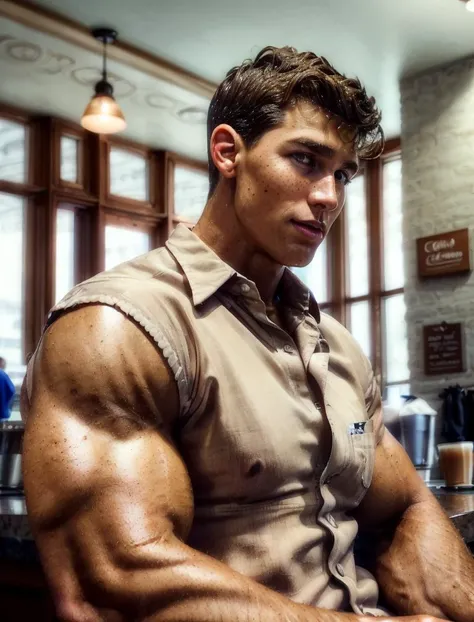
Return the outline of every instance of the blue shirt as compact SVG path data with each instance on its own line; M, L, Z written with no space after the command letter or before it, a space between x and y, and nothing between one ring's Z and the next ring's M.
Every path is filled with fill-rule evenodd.
M0 419L8 419L10 415L10 407L12 399L15 394L15 388L10 378L4 370L0 369Z

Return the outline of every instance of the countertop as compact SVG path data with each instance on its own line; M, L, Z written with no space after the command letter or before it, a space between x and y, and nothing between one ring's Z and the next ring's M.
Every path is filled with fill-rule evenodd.
M461 534L466 543L474 543L474 491L458 492L448 492L438 488L430 488L447 514Z

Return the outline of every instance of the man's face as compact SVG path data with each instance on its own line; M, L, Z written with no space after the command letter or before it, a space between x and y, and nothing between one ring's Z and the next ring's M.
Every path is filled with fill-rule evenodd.
M277 264L289 266L304 266L309 263L343 208L347 184L356 173L358 161L353 144L345 142L339 134L337 119L330 120L323 111L304 101L287 112L282 125L264 134L253 148L241 150L237 168L235 200L236 215L252 244L272 258Z

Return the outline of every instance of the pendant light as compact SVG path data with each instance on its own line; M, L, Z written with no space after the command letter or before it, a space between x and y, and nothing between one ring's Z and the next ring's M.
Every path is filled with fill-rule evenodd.
M115 30L107 28L99 28L92 30L92 35L103 44L103 58L102 79L95 86L95 93L86 108L81 119L81 126L92 132L102 134L111 134L123 131L126 127L125 119L119 105L118 105L113 96L113 87L107 80L107 54L106 49L107 45L116 41L117 33Z

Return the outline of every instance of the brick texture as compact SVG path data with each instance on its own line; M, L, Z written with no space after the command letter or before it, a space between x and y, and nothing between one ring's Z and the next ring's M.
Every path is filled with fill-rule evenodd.
M428 235L468 227L470 231L470 239L474 240L474 57L403 80L401 84L402 114L402 151L406 289L407 323L412 393L424 398L436 409L440 404L438 394L442 388L457 383L465 387L474 387L474 274L436 279L422 282L417 278L416 239ZM465 339L466 372L458 375L428 377L424 375L422 326L438 322L463 322Z

